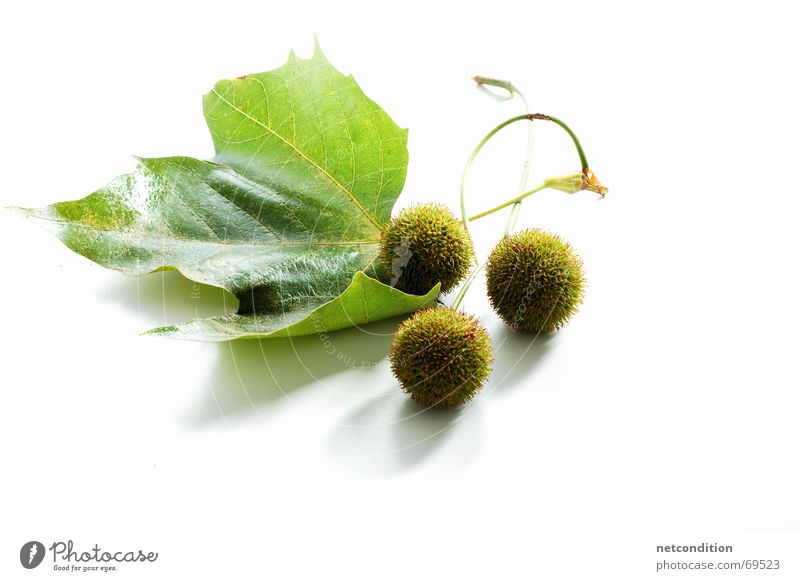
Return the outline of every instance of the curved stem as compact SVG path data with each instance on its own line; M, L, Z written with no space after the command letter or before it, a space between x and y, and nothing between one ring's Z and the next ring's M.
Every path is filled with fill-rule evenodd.
M513 98L514 94L519 95L527 114L531 112L526 97L512 82L479 76L474 76L473 80L480 86L488 85L500 88L509 92L509 98ZM533 146L533 120L531 119L528 126L526 150L519 187L519 194L523 193L528 182ZM501 128L497 128L494 132L487 136L476 148L468 160L463 173L460 188L460 195L462 218L467 229L469 221L466 214L464 187L466 176L475 158L482 147ZM480 263L476 260L476 268L472 271L454 299L453 308L457 310L471 285L485 266L486 262ZM506 237L515 226L521 207L521 202L515 202L506 224L502 237Z
M505 121L491 130L478 144L472 152L465 165L462 175L460 186L460 203L462 220L467 230L469 226L469 220L467 216L465 198L465 185L467 176L476 157L486 143L497 133L505 127L520 120L532 120L529 113L511 118ZM525 181L527 181L527 168L525 168ZM480 265L476 257L475 261L476 265Z
M464 187L465 179L477 155L486 143L498 132L508 126L516 122L526 120L532 121L539 120L552 121L564 129L568 134L572 140L580 159L582 171L589 168L588 162L585 153L579 140L576 135L566 123L559 119L551 116L539 113L527 113L510 118L500 124L491 130L479 143L473 151L468 160L462 173L461 192L462 210L464 210Z
M529 114L524 114L512 118L505 121L491 130L477 145L469 157L465 165L462 175L460 187L460 197L462 217L465 226L469 225L466 212L465 197L465 188L466 178L476 157L486 143L497 133L505 127L517 121L529 119Z
M460 194L461 198L462 219L466 227L469 222L493 213L508 206L519 202L526 197L547 187L545 184L522 194L503 204L490 210L470 218L466 218L466 212L464 192L464 186L467 175L475 158L485 144L498 132L509 125L522 120L541 120L552 121L564 129L571 138L579 156L583 173L590 172L586 156L578 138L568 125L558 118L538 113L529 113L510 118L494 128L484 137L472 153L466 164L462 177ZM516 217L512 215L506 227L506 235L513 227Z
M571 138L575 146L581 161L581 170L588 170L589 166L583 149L578 138L568 125L559 119L551 116L543 116L540 118L545 118L557 124L565 130Z

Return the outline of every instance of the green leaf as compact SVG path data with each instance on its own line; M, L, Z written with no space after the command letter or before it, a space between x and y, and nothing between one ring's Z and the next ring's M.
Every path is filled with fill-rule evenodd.
M208 341L223 341L240 338L264 338L289 337L314 334L346 328L404 314L434 304L439 293L440 283L425 296L409 295L366 276L363 272L357 272L346 290L338 296L314 308L313 300L303 307L284 312L252 316L232 315L192 320L184 323L157 328L147 332L148 335L165 336L180 339Z
M235 316L221 332L217 320L202 324L194 321L165 334L217 339L221 333L230 338L243 335L278 336L282 329L296 328L307 316L343 294L363 287L371 320L408 312L427 302L427 297L411 300L379 282L355 273L362 271L375 278L379 235L404 184L407 167L407 130L397 126L388 115L362 92L352 77L336 71L316 45L312 59L300 59L291 54L286 64L276 70L218 82L203 100L205 116L217 153L211 162L185 157L139 158L134 172L122 176L85 198L37 209L17 209L42 224L73 250L102 265L133 276L173 268L192 280L224 288L241 297L255 288L260 299L257 317ZM392 308L383 308L379 300L398 301Z

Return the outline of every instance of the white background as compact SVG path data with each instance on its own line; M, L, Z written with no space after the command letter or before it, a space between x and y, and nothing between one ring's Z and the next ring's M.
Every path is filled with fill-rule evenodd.
M315 31L331 63L348 74L410 134L408 180L397 207L432 198L457 209L460 172L473 145L495 124L522 111L518 100L500 103L477 91L468 77L476 73L511 79L525 91L534 110L562 117L580 135L592 168L610 190L607 199L545 191L526 202L518 227L544 227L568 239L584 259L589 285L583 309L564 330L546 341L511 333L493 316L478 282L465 303L493 333L497 353L492 381L476 401L459 411L428 413L407 400L392 378L384 359L397 320L332 335L337 354L378 367L354 370L327 354L318 337L215 345L140 337L150 327L233 309L231 298L208 286L198 289L174 273L130 279L92 264L10 211L0 211L3 325L0 421L2 560L4 578L47 577L53 565L25 572L16 559L23 541L73 539L84 544L162 551L160 561L136 577L238 573L236 578L312 578L341 569L352 578L500 575L511 578L645 579L655 571L655 544L739 541L736 557L784 559L786 579L800 571L798 538L743 535L800 531L800 382L798 378L798 240L796 15L783 3L546 3L380 4L231 2L178 4L138 3L13 3L0 22L1 205L39 206L84 196L133 166L130 156L191 155L206 159L213 154L199 99L219 79L279 67L290 49L309 57ZM504 133L478 161L468 192L475 212L514 195L523 157L525 127ZM532 181L578 170L577 158L563 132L539 125ZM506 216L481 221L474 234L483 255L492 248Z

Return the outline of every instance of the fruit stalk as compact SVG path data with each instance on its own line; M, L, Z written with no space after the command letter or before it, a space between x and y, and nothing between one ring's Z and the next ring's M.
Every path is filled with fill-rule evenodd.
M513 82L480 76L476 76L472 78L480 87L493 86L509 91L509 100L515 95L519 96L524 106L526 113L530 113L530 107L523 92L516 87ZM528 183L533 147L533 120L531 119L528 125L526 148L518 191L519 195L523 194ZM465 201L465 181L472 163L482 147L491 138L490 134L476 148L468 160L463 173L460 188L460 198L463 224L468 228L468 222ZM454 300L453 307L457 309L470 286L486 265L486 261L480 262L475 257L476 266L470 273L467 279ZM517 221L521 207L521 200L514 203L504 229L503 237L507 236L513 229Z
M599 181L589 166L584 150L577 136L568 125L559 118L539 113L526 113L506 120L491 130L478 144L466 162L460 186L460 195L462 220L467 228L469 222L489 215L512 205L514 206L501 238L505 238L514 227L521 202L527 197L546 188L551 188L570 193L586 189L605 196L607 190ZM573 142L581 163L581 173L568 176L547 179L541 185L522 193L498 206L467 219L465 199L465 188L466 178L475 159L482 148L492 137L507 126L523 120L543 120L555 123L565 130ZM459 291L451 307L458 309L469 288L486 263L479 263L476 257L476 266ZM506 81L498 81L481 77L484 83L503 88L513 94L515 90L512 84ZM527 182L527 174L524 183Z

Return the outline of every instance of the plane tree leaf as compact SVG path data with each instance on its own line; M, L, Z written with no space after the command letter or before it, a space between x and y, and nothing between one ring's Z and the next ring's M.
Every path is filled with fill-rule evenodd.
M44 208L17 210L46 227L72 250L104 266L133 276L173 268L192 280L227 289L241 299L240 314L154 330L152 334L216 340L248 336L271 337L329 330L412 311L431 302L431 296L411 297L383 284L376 264L378 239L404 184L408 160L406 132L362 92L352 76L344 76L329 63L316 44L312 58L302 60L291 53L286 64L272 71L221 81L203 98L204 113L216 152L209 162L188 157L138 158L136 168L81 200L56 203ZM312 315L324 326L311 328L306 318Z

